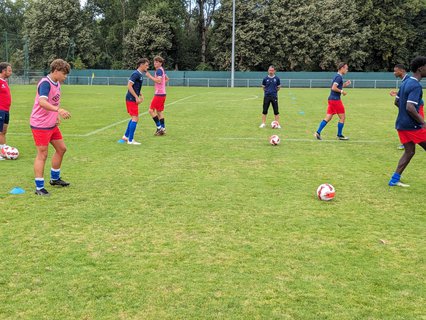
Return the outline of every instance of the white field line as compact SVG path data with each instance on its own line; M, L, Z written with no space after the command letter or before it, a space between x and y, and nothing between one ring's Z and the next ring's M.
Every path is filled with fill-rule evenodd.
M389 141L371 140L355 140L341 141L336 139L324 140L318 141L318 140L314 138L310 139L300 139L284 138L280 140L283 142L287 141L294 142L302 142L327 143L329 142L347 144L358 143L369 144L367 143L375 144L382 143L386 143ZM265 140L264 138L244 137L223 137L218 139L222 140Z
M72 137L86 137L91 136L108 129L118 125L129 121L129 118L116 122L104 127L98 129L87 133L85 134L63 134L63 136ZM198 95L193 95L177 100L165 105L166 106L170 106L179 102L184 101L193 97L194 97ZM11 133L12 135L21 136L26 136L33 135L30 133ZM138 115L140 116L148 114L148 111L142 113Z

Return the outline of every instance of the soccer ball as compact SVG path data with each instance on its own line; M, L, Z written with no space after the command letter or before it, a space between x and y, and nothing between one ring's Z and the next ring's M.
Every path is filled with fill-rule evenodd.
M317 193L318 199L326 201L332 200L334 198L335 194L335 188L330 184L321 184L317 189Z
M1 156L9 160L14 160L18 158L19 154L19 152L17 148L9 146L6 146L1 149Z
M280 138L276 135L272 135L269 139L270 144L275 146L276 144L277 146L280 142Z
M271 124L271 128L274 129L278 128L279 126L279 122L277 121L272 121Z

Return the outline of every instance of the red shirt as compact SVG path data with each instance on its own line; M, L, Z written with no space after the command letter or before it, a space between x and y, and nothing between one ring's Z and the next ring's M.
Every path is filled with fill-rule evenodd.
M0 110L9 112L11 103L11 96L10 89L6 80L1 78L0 79Z

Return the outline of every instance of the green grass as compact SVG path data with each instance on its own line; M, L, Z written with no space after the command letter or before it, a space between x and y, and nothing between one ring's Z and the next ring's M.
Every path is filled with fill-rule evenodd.
M72 113L72 118L61 125L68 149L62 168L62 177L73 184L65 189L48 188L52 195L48 198L35 197L32 167L35 151L28 123L36 86L12 86L13 104L8 143L19 148L21 154L18 161L1 161L0 200L0 319L425 319L425 212L423 200L426 188L424 152L419 150L404 174L404 181L412 186L406 189L388 187L387 183L402 152L396 149L399 142L393 126L396 112L387 90L350 90L345 99L347 121L344 131L351 141L335 141L338 120L334 119L323 132L324 141L315 141L312 135L325 114L328 89L284 89L279 93L283 130L259 129L262 98L262 89L190 88L169 88L166 112L167 137L154 137L154 122L146 115L142 116L135 136L142 146L120 145L116 143L125 130L126 121L101 131L109 125L128 119L124 104L125 87L63 86L62 105ZM326 182L336 186L336 198L329 203L316 200L315 191L318 185ZM282 140L279 146L269 146L268 137L277 131ZM152 96L152 88L147 88L141 112L145 112ZM28 191L22 195L8 195L16 185ZM44 176L48 181L49 162Z

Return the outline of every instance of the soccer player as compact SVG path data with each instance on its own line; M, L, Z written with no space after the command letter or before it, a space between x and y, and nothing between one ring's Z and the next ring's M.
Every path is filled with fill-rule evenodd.
M37 154L34 163L34 169L36 190L34 194L42 196L50 196L49 192L44 188L44 170L45 164L48 154L48 146L50 142L56 151L52 157L52 163L50 175L50 185L55 186L66 187L71 184L61 179L60 171L63 158L66 151L66 147L60 130L58 126L60 122L60 118L67 119L71 117L71 114L60 106L61 92L61 84L67 77L70 71L70 65L65 61L61 59L56 59L50 65L50 73L45 77L40 80L37 86L37 91L30 119L30 124L37 151Z
M0 65L0 150L6 146L6 135L9 122L10 115L9 115L11 103L11 95L7 80L12 74L12 68L10 64L6 62L1 62ZM0 160L4 160L4 159L0 154Z
M137 63L137 69L133 72L128 81L127 87L128 89L126 96L126 107L129 114L131 118L128 123L128 125L125 133L121 140L117 141L120 143L126 143L132 145L140 145L141 143L134 140L134 135L137 125L139 118L139 104L143 102L144 98L141 92L143 81L143 77L144 73L148 70L149 65L149 61L145 58L141 58Z
M279 77L275 75L275 68L271 65L268 69L268 75L264 78L262 82L262 86L264 91L263 108L262 117L262 122L259 128L266 128L266 119L270 105L272 104L275 120L279 123L278 97L278 92L281 86ZM277 128L282 128L279 124Z
M408 78L407 69L404 64L396 64L394 68L394 73L395 77L400 78L402 81L402 83ZM393 97L396 97L397 95L397 91L395 90L391 90L389 94ZM397 148L403 151L404 147L402 144L397 147Z
M389 186L409 187L409 185L405 184L400 181L401 175L411 160L415 153L415 145L418 144L426 151L426 126L425 121L419 113L420 104L422 100L422 86L420 83L421 79L426 76L426 56L418 56L411 63L412 76L403 82L395 99L395 105L399 108L395 126L401 142L404 146L404 152L398 163L396 170L393 174L389 182Z
M351 84L350 80L343 82L343 77L348 71L348 64L344 62L338 63L338 72L335 76L332 81L331 91L328 100L328 106L327 113L324 119L323 119L314 135L318 140L322 140L321 136L321 132L331 119L333 118L334 114L337 114L339 118L337 135L337 139L342 140L348 140L349 138L344 136L342 133L345 121L345 109L343 104L341 100L341 95L345 96L347 93L343 89Z
M149 112L156 126L156 131L154 135L159 136L166 134L164 115L164 110L166 98L166 84L169 79L165 72L164 67L163 69L164 59L157 55L154 59L155 76L153 76L148 72L146 72L146 76L154 82L155 88L155 92L149 108Z

